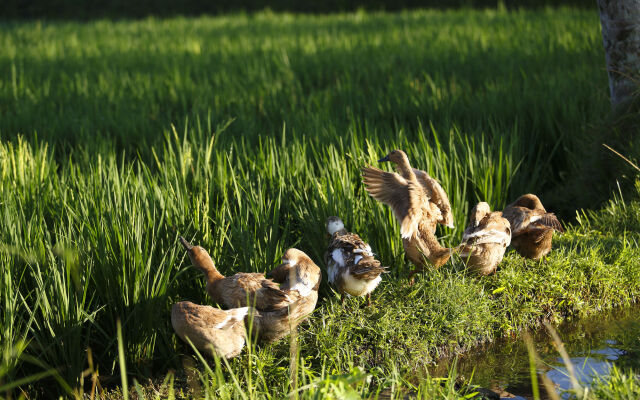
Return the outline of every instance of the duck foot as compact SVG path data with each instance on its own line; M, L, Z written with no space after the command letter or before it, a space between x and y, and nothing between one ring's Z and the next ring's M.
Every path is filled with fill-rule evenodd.
M414 275L418 273L423 272L423 269L421 268L417 268L410 272L408 277L409 279L409 285L411 286L413 285L415 281L415 277Z

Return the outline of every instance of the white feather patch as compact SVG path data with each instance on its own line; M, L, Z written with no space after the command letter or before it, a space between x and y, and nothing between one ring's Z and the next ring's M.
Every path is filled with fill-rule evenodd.
M312 292L312 288L309 287L302 282L298 282L293 287L292 285L291 290L297 290L303 298L307 296Z
M328 279L330 283L334 283L336 280L338 276L340 267L334 262L330 262L328 266L328 271L327 269L328 275Z
M332 257L334 261L339 265L337 266L344 267L346 264L343 253L342 249L338 248L332 251Z
M248 312L248 307L241 307L243 308L238 308L230 310L226 313L226 317L223 321L219 323L214 326L215 329L224 329L232 325L236 322L240 321L244 319Z
M359 255L355 256L354 260L354 264L358 264L359 262L363 257Z
M462 241L465 242L473 238L478 238L475 242L475 244L494 243L507 243L507 247L511 241L511 235L510 235L503 231L497 230L482 230L469 234L463 235Z

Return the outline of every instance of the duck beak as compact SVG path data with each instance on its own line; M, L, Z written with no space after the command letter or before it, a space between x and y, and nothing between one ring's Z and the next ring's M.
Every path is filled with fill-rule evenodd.
M378 160L378 162L386 162L390 161L389 158L388 154L386 157L385 155L385 157Z
M181 236L179 238L181 243L183 246L187 251L191 251L193 247L188 241Z

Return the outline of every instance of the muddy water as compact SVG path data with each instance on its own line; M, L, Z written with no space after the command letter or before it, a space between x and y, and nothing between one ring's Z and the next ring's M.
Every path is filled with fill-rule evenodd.
M579 380L587 386L593 379L594 374L606 375L613 364L624 369L631 367L640 371L640 307L634 307L605 313L595 317L565 322L558 327L558 332L570 357ZM476 384L502 393L500 397L526 399L533 398L532 393L528 354L524 342L520 340L500 340L458 359L458 373ZM533 335L534 344L537 352L543 362L543 368L538 368L539 372L545 372L559 390L571 389L571 385L566 369L548 333L541 331ZM443 360L438 366L438 371L446 371L451 364L451 360ZM546 398L545 390L541 389L542 398Z

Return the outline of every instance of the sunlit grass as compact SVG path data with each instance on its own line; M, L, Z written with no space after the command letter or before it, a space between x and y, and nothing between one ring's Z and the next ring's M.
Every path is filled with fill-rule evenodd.
M541 322L631 303L640 295L640 253L634 228L640 225L637 199L615 200L602 212L581 214L577 224L555 242L556 249L545 262L525 264L520 256L510 252L494 277L478 278L468 274L457 260L408 286L404 276L411 267L405 260L397 224L389 210L364 192L359 170L395 148L405 149L415 167L426 170L441 182L452 202L456 228L437 231L444 245L458 242L469 210L480 199L499 209L521 192L542 192L568 168L566 159L584 125L607 113L606 82L596 13L566 9L507 13L492 11L361 13L326 16L298 16L267 13L210 18L78 23L0 23L0 178L1 344L0 385L47 373L41 387L70 394L96 375L113 388L125 381L119 372L127 370L129 387L140 393L142 377L167 377L159 387L185 389L183 361L193 350L176 339L169 324L169 306L180 299L208 303L201 276L190 265L176 239L181 234L206 247L222 272L270 270L287 247L299 247L320 264L325 246L324 219L340 214L348 228L362 235L391 271L374 295L374 307L364 308L352 298L343 307L328 286L323 284L318 308L298 333L299 361L295 363L300 396L319 397L355 391L365 396L387 388L397 395L413 391L429 396L459 396L453 380L429 379L425 367L439 355L463 351L481 341L518 333ZM283 397L291 392L289 342L272 345L249 347L242 356L228 362L196 359L197 378L210 398Z

